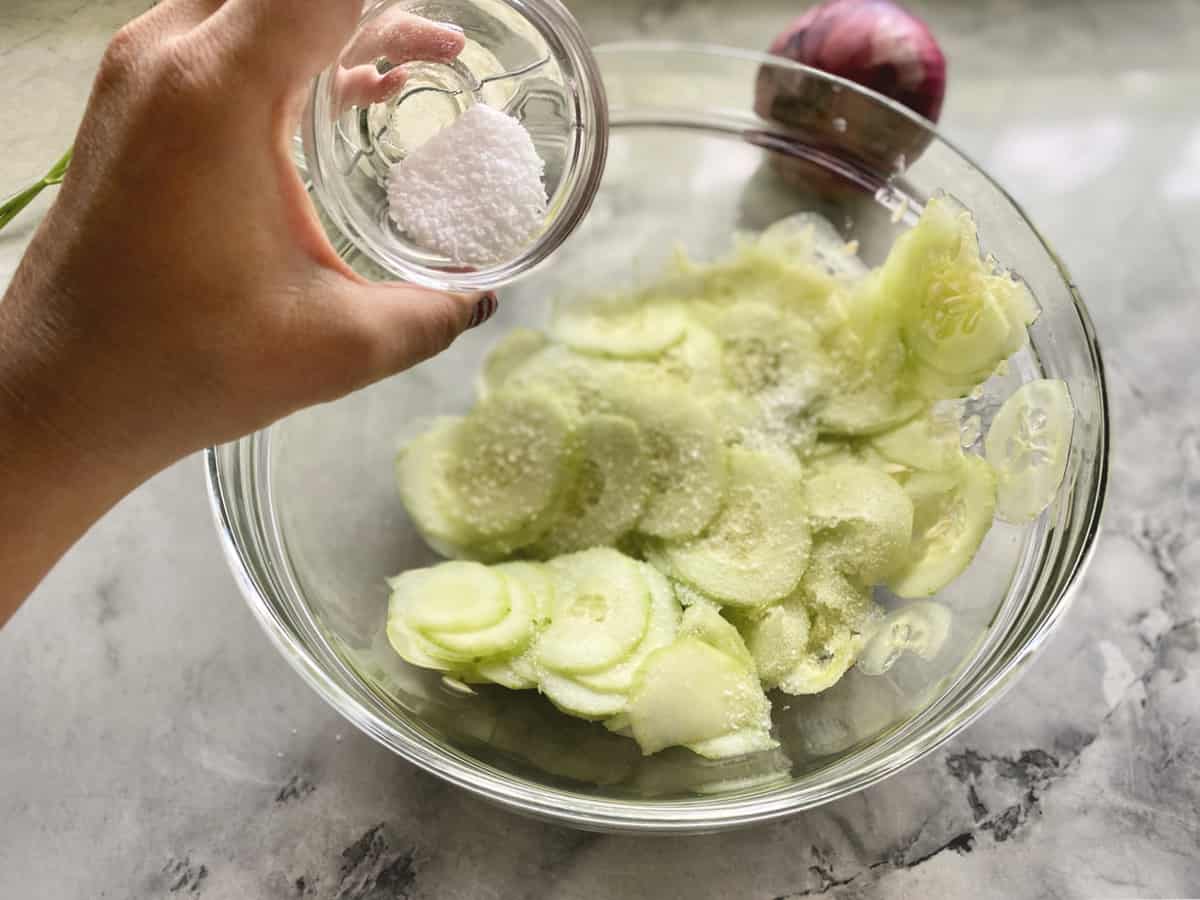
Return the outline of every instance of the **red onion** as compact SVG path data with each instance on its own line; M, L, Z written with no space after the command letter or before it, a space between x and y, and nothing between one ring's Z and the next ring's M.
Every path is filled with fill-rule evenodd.
M829 0L796 17L771 45L769 52L848 79L894 99L936 123L941 110L946 84L946 59L925 23L891 0Z

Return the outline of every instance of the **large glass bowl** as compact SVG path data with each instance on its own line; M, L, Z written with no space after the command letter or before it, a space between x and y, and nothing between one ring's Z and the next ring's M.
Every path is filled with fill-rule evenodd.
M470 791L524 813L589 829L669 832L713 830L781 817L863 788L917 760L973 721L1009 687L1060 618L1096 538L1105 485L1108 429L1104 379L1092 325L1066 270L1015 203L974 164L909 112L840 80L762 55L679 44L621 44L596 50L611 105L610 153L601 188L584 224L538 272L505 290L498 318L460 338L449 351L413 370L335 403L304 411L246 439L209 451L208 476L218 527L244 596L279 650L338 712L399 755ZM1065 379L1078 412L1065 479L1055 503L1031 525L996 524L970 568L939 597L954 609L952 637L932 662L906 657L885 676L869 678L854 670L833 689L815 697L780 697L773 706L780 751L714 764L679 749L643 758L631 741L558 714L538 695L485 688L466 693L397 659L383 637L388 575L434 561L394 495L394 450L433 416L463 412L474 400L473 378L487 349L509 326L544 324L553 297L589 293L650 277L678 243L700 258L724 251L738 230L756 230L798 210L819 210L850 238L873 265L939 188L974 210L984 248L1025 277L1042 308L1028 348L970 404L984 425L1018 382L1044 376ZM786 88L786 103L765 94L754 112L755 84L768 93ZM369 271L344 240L347 259Z

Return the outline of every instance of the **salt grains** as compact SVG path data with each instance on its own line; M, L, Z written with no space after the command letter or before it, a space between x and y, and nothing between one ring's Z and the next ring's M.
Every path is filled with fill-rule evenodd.
M416 149L391 169L388 186L390 214L394 222L414 243L464 264L490 264L510 259L533 239L541 228L547 212L547 197L542 181L544 163L536 151L528 131L515 118L485 104L476 104Z

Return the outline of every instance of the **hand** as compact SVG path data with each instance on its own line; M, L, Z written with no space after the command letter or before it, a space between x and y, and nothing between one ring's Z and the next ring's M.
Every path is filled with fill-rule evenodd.
M368 283L340 262L322 232L288 154L306 87L335 57L353 32L363 0L166 0L119 32L103 59L60 196L34 238L0 310L0 572L47 567L104 509L136 484L190 451L246 434L306 405L331 400L437 353L496 304L492 297L446 294L405 285ZM363 63L342 71L346 100L381 99L401 87L403 69L380 76L366 62L372 58L452 60L464 47L462 33L409 16L392 16L355 48ZM29 530L60 528L64 517L85 520L66 541Z

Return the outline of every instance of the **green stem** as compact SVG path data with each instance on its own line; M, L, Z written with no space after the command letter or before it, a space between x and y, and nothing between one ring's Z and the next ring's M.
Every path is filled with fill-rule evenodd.
M73 149L69 149L55 164L42 179L0 204L0 229L4 228L48 186L61 184L69 167L72 157Z

